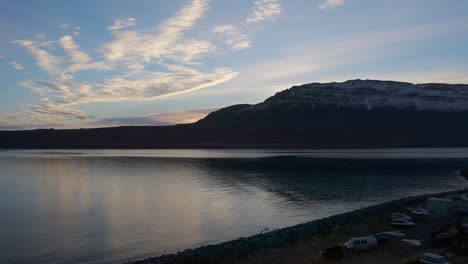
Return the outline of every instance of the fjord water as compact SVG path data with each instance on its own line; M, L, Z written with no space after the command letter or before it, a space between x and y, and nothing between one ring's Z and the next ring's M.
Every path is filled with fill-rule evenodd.
M443 149L308 150L296 151L276 150L44 150L0 151L0 263L23 263L29 261L36 263L115 263L162 254L259 233L264 228L280 228L402 197L468 187L466 181L457 174L457 170L468 165L468 149L463 148Z

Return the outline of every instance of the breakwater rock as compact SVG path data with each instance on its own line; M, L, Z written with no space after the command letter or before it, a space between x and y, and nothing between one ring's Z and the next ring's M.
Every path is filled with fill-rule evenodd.
M388 214L414 203L425 201L429 197L461 194L468 192L467 188L462 190L408 197L384 203L363 208L349 212L336 215L289 227L276 230L266 233L254 235L246 238L244 237L234 240L212 245L203 246L193 249L189 249L173 254L169 254L147 259L128 262L127 264L179 264L218 263L227 258L234 257L244 256L258 252L266 249L279 247L292 243L296 243L316 235L329 233L337 228L364 220L368 217Z

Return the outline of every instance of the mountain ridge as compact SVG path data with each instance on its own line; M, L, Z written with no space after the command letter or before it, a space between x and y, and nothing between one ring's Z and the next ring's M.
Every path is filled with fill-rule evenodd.
M359 105L369 109L384 106L390 107L401 106L411 107L417 110L438 110L442 111L447 110L451 111L464 110L468 110L468 85L462 84L426 83L419 84L415 84L404 82L373 80L363 80L357 79L343 82L317 83L310 83L292 87L279 92L256 105L276 103L276 104L285 103L280 101L282 99L288 103L287 99L294 98L296 103L301 103L298 99L307 99L304 103L308 104L315 103L313 104L335 105L339 107L344 107L352 105ZM438 101L441 105L429 105ZM372 103L381 103L381 105L369 105ZM396 96L403 97L396 100ZM441 98L446 100L440 101Z

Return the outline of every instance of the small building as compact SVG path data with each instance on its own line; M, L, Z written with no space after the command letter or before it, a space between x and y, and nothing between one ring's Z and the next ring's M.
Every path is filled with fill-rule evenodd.
M454 210L454 203L451 199L439 198L433 197L435 198L431 198L427 199L427 209L428 209L433 212L443 214L449 214L453 212Z

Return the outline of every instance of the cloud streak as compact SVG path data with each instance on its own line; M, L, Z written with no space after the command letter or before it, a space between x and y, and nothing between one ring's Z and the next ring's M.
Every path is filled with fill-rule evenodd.
M80 48L74 41L73 36L67 35L59 39L59 44L64 51L65 51L69 58L68 62L69 66L65 70L65 72L74 72L86 70L109 70L113 68L113 65L103 62L93 62L90 56L84 52L80 50Z
M342 6L345 4L345 0L325 0L325 1L317 7L322 10L328 9L331 9Z
M60 128L85 128L123 126L161 126L193 123L205 117L210 113L219 109L217 108L210 108L208 109L193 109L176 111L172 112L152 113L141 116L119 117L115 117L96 119L90 121L85 119L83 122L70 122L70 120L60 120L60 122L39 123L31 124L26 126L18 125L14 122L15 116L6 116L11 121L5 120L0 120L0 130L18 130L28 128L47 128L51 127ZM44 111L48 114L56 115L55 110L49 110L45 108L37 111ZM28 114L35 114L34 111ZM70 113L66 113L66 115L70 115ZM0 113L0 119L2 116Z
M230 49L237 50L245 49L251 47L251 42L250 37L247 33L242 33L236 26L229 24L224 25L218 26L212 29L212 32L219 35L224 43L227 44Z
M205 117L210 113L217 110L217 108L211 108L209 109L198 109L184 110L172 112L160 113L153 113L142 116L132 117L127 117L105 118L86 123L80 124L82 128L83 127L98 127L121 126L126 126L130 125L137 126L156 126L167 125L184 124L193 123Z
M121 19L115 20L114 24L111 26L107 28L107 30L112 32L115 31L120 30L125 28L134 27L136 23L135 24L136 19L134 18L129 18L125 19Z
M190 39L182 42L178 42L186 31L194 27L197 21L204 17L207 10L207 1L203 0L193 0L181 8L174 17L167 19L160 24L157 28L144 32L133 30L122 30L135 25L135 19L117 20L108 30L114 35L115 40L102 46L102 51L104 55L108 60L123 61L133 61L141 59L146 62L161 59L170 59L180 62L189 62L206 54L215 48L207 41Z
M57 76L61 72L58 66L59 62L60 63L59 59L52 55L41 47L37 42L29 40L19 40L12 43L17 44L23 47L35 58L37 66L49 75L53 76Z
M10 61L10 64L13 69L18 70L24 70L25 68L25 67L18 63L14 61Z
M263 22L270 20L274 20L281 12L281 6L277 0L257 0L252 7L249 15L244 19L234 24L227 24L216 26L210 31L214 33L232 50L239 50L246 49L252 46L252 37L261 27Z
M256 23L267 20L271 20L273 19L280 14L281 10L281 7L277 0L256 0L252 9L252 11L250 15L246 18L246 22L249 23Z

